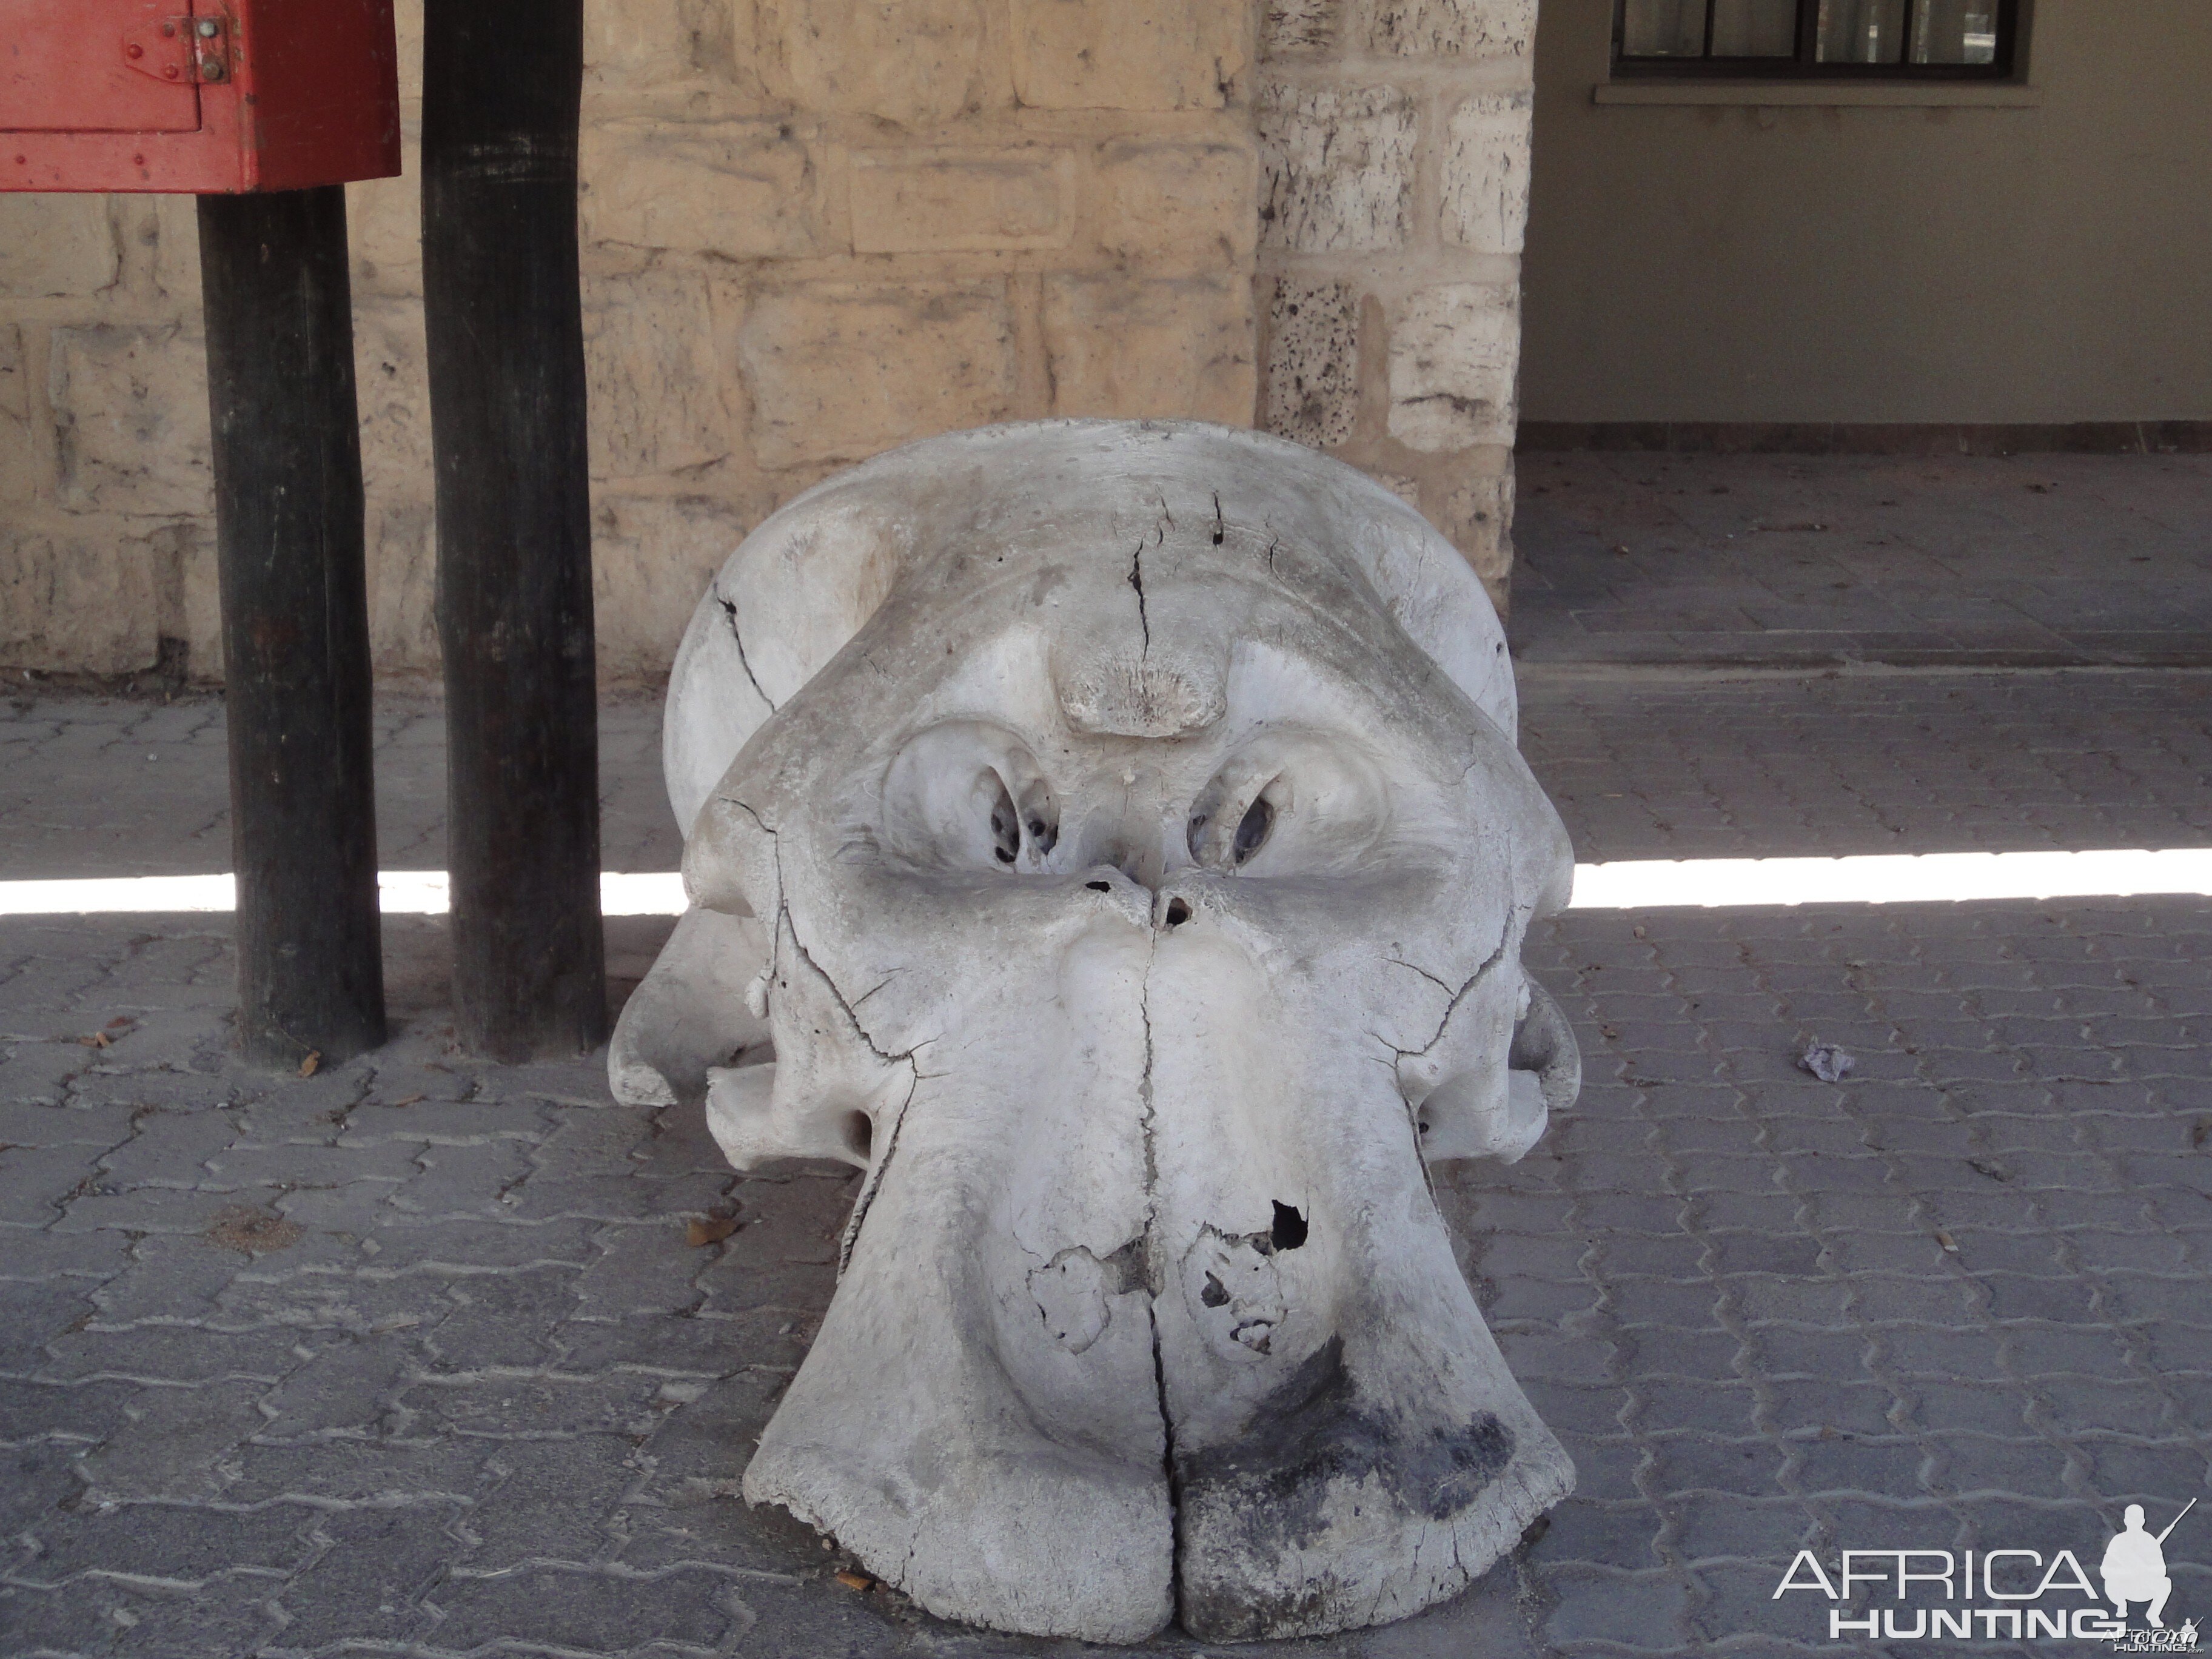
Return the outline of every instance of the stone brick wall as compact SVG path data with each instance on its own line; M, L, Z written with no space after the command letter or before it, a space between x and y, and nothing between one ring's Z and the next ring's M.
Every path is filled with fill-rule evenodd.
M1528 135L1534 0L1264 0L1255 113L1264 169L1259 207L1263 380L1261 421L1268 429L1336 454L1386 479L1461 546L1501 605L1506 597L1519 338L1519 268L1529 180Z
M1267 426L1381 472L1451 532L1502 592L1517 327L1514 287L1525 193L1528 0L594 0L590 9L581 216L602 674L619 683L660 675L708 573L766 512L838 466L911 437L990 421L1056 415L1185 416ZM188 199L0 196L0 666L127 676L166 658L201 678L220 675L193 208ZM419 87L419 0L401 0L409 176L350 191L374 642L382 672L434 671L434 559L414 131Z

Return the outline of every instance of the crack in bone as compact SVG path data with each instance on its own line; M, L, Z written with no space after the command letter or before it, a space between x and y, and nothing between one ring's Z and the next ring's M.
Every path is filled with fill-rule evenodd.
M883 1049L859 1018L856 1002L849 1000L799 935L787 899L779 832L750 803L727 797L728 804L745 811L769 838L776 887L776 927L771 938L769 974L774 978L783 938L787 935L801 962L826 988L844 1015L851 1030L877 1059L890 1066L906 1067L908 1085L894 1112L880 1153L874 1157L842 1236L837 1271L841 1279L848 1267L863 1224L895 1157L905 1116L925 1074L914 1056L935 1039L923 1039L905 1051L893 1052ZM862 1001L889 982L887 978L862 996Z
M1436 1196L1434 1176L1423 1147L1419 1109L1407 1093L1401 1068L1406 1060L1425 1056L1442 1041L1451 1019L1467 996L1500 963L1525 929L1528 909L1516 904L1506 918L1498 945L1450 998L1432 1036L1421 1048L1407 1051L1376 1035L1395 1055L1389 1065L1400 1091L1415 1157L1432 1202ZM1394 957L1395 961L1437 984L1441 988L1449 988L1446 981Z
M1181 1483L1177 1461L1175 1419L1170 1406L1158 1304L1170 1279L1160 1233L1160 1197L1153 1071L1156 1060L1150 1014L1151 975L1157 955L1158 931L1152 933L1139 994L1139 1011L1145 1034L1144 1065L1139 1084L1140 1130L1144 1154L1146 1207L1142 1237L1149 1297L1146 1303L1158 1411L1162 1426L1162 1467L1166 1492L1169 1527L1170 1575L1177 1620L1182 1616L1183 1527Z
M718 586L709 590L714 600L725 612L731 636L737 650L739 662L754 690L773 714L778 709L775 700L767 694L750 665L743 640L735 602L722 596Z
M1133 551L1132 567L1127 580L1135 593L1142 635L1141 654L1148 653L1150 642L1149 623L1142 573L1142 557L1144 544L1140 539Z
M1383 1039L1400 1061L1426 1055L1442 1039L1451 1018L1468 994L1498 965L1513 946L1524 927L1529 907L1516 905L1505 922L1498 945L1451 996L1431 1037L1418 1049L1400 1048ZM1443 987L1447 983L1418 969L1413 969ZM1411 969L1412 963L1400 963Z

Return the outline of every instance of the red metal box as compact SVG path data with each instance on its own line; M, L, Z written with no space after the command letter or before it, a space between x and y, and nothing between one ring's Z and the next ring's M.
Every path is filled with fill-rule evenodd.
M0 190L235 193L290 189L398 175L401 166L393 0L0 0Z

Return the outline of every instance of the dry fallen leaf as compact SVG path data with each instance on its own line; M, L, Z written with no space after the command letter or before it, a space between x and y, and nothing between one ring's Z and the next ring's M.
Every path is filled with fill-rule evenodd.
M319 1051L311 1051L301 1062L298 1069L298 1075L302 1078L312 1077L317 1071L321 1057Z
M302 1227L274 1212L250 1206L233 1205L218 1209L202 1237L213 1244L244 1254L260 1255L290 1248L305 1236Z
M836 1582L848 1589L857 1591L867 1591L874 1587L877 1581L866 1574L848 1570L837 1572L835 1576Z
M81 1045L91 1048L103 1049L112 1046L110 1038L103 1032L95 1032L76 1039Z
M693 1248L703 1247L726 1239L737 1231L737 1221L728 1218L704 1218L694 1219L688 1224L686 1230L686 1243Z
M427 1098L426 1095L417 1093L393 1101L381 1103L392 1107L404 1107L421 1103Z

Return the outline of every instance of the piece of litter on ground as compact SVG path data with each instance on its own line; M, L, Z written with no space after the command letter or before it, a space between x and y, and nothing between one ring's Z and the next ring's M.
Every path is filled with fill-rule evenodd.
M322 1057L319 1051L310 1051L298 1066L297 1075L303 1079L313 1076L319 1067Z
M1934 1235L1936 1241L1943 1250L1949 1253L1958 1253L1959 1247L1954 1240L1948 1232L1938 1231Z
M1840 1081L1856 1065L1855 1057L1834 1045L1816 1042L1808 1046L1799 1059L1800 1066L1823 1082L1832 1084Z
M692 1247L700 1248L726 1239L737 1230L737 1221L727 1218L704 1218L691 1220L686 1227L686 1243Z
M836 1582L848 1589L857 1591L866 1591L873 1588L876 1582L872 1577L863 1573L848 1570L838 1571L835 1576Z

